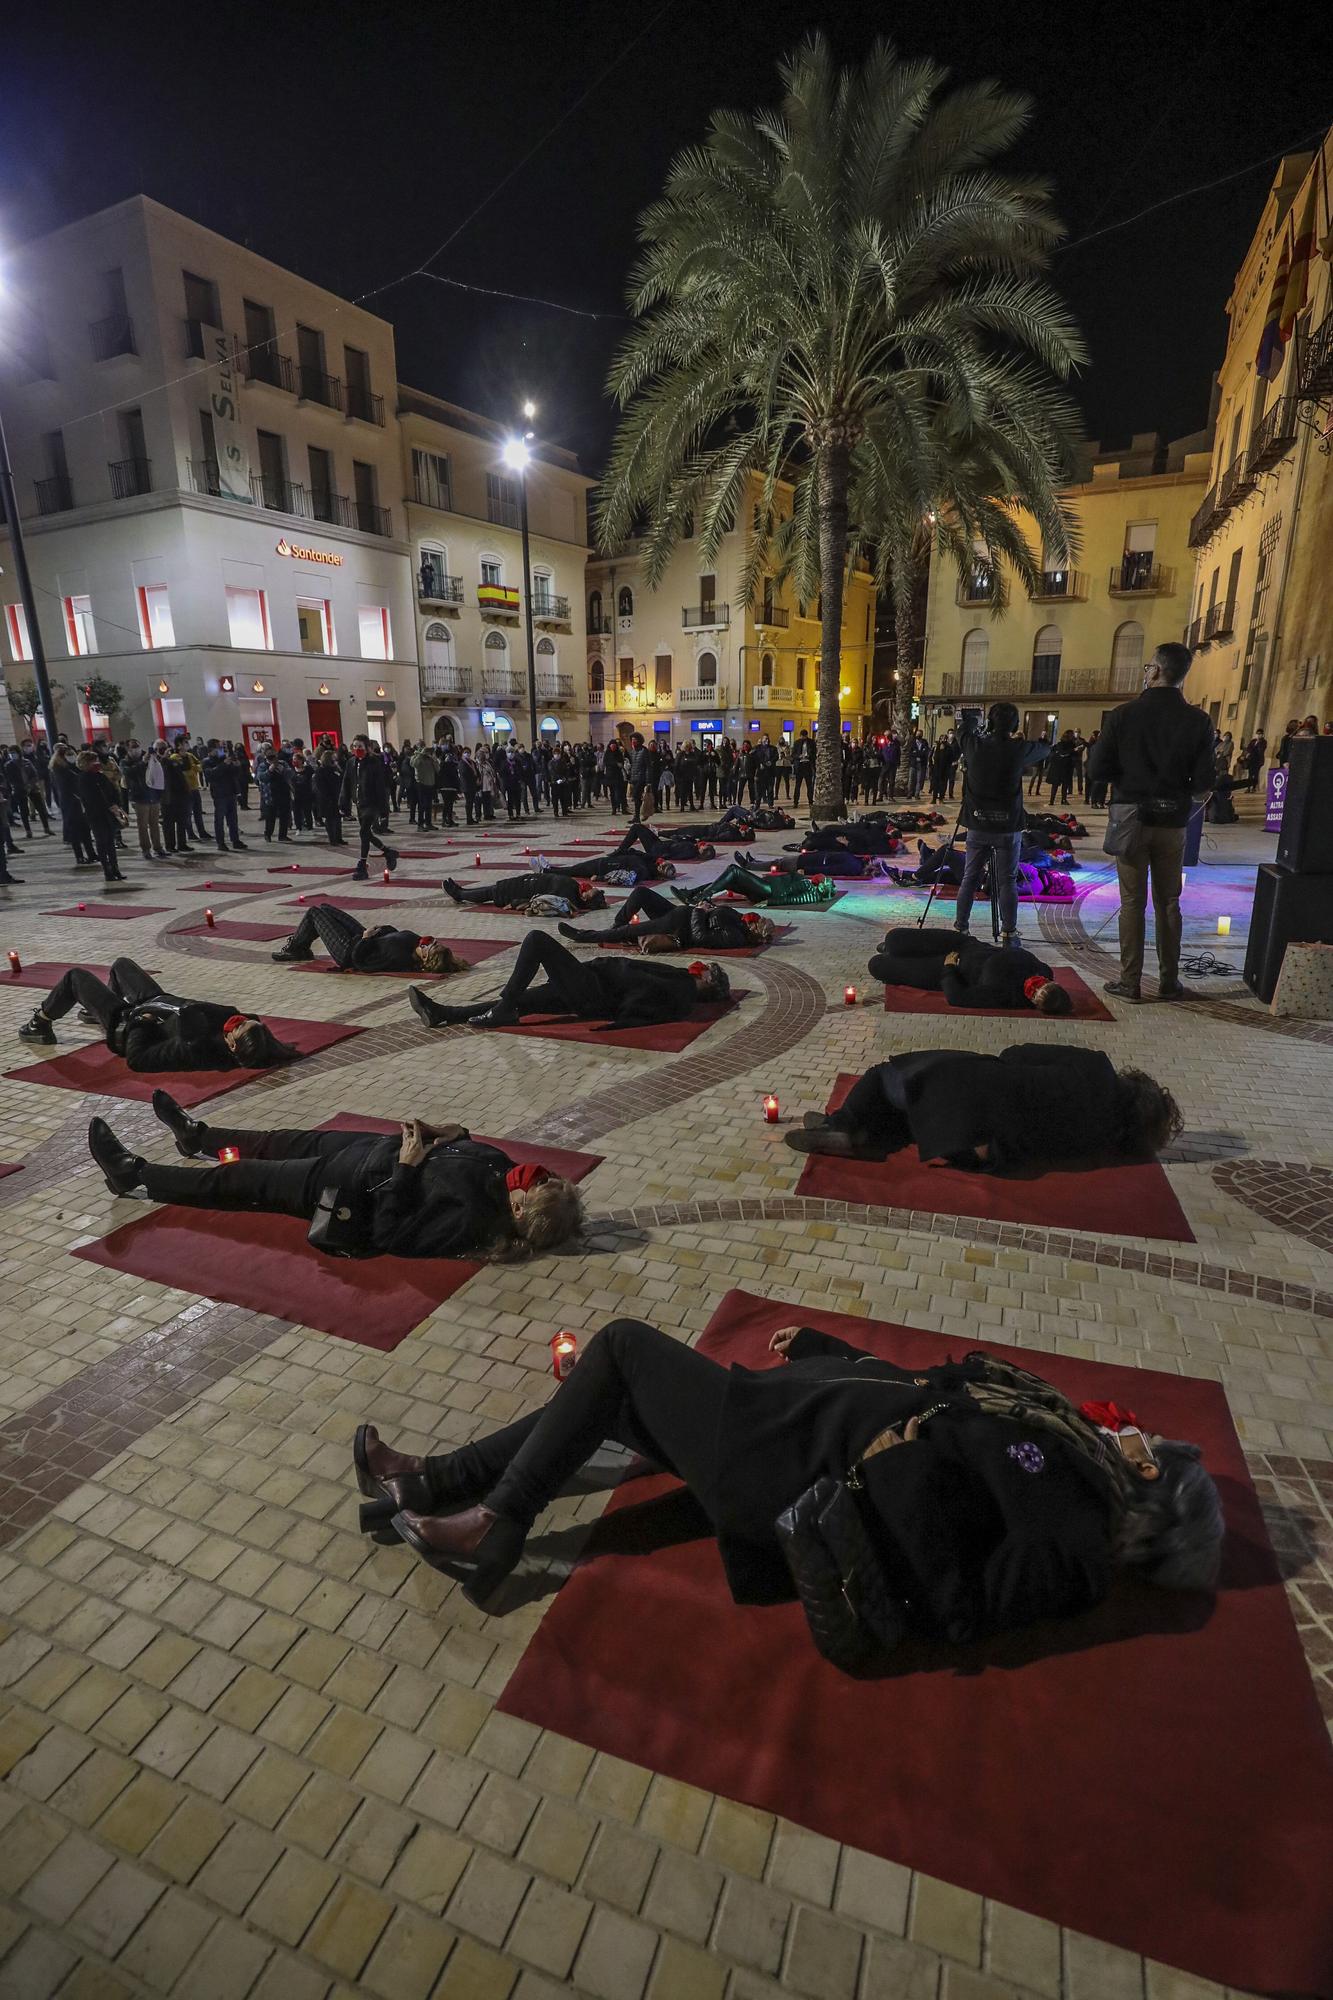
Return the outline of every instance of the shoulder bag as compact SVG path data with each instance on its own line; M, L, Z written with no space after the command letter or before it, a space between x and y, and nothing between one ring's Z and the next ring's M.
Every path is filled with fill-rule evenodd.
M853 1493L860 1468L855 1468L845 1481L826 1474L807 1488L775 1521L776 1534L818 1651L842 1672L855 1673L873 1666L896 1647L909 1630L907 1601L895 1595L872 1546Z
M307 1239L311 1246L327 1255L345 1258L365 1257L373 1254L370 1190L351 1190L330 1184L321 1189L317 1205L308 1229Z
M1136 847L1141 823L1139 805L1135 802L1122 801L1111 804L1108 809L1108 819L1102 850L1109 855L1130 857Z

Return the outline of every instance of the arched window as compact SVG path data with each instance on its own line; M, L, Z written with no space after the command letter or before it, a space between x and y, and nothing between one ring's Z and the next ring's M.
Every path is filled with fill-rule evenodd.
M549 569L533 569L531 573L531 585L534 615L551 615L554 608L553 574Z
M1039 631L1034 642L1031 674L1030 691L1035 694L1053 694L1058 692L1062 649L1062 635L1059 628L1049 624Z
M453 662L452 635L449 627L441 621L435 621L427 625L424 635L424 647L425 663L427 667L450 667Z
M1136 688L1142 672L1145 638L1142 625L1132 620L1120 625L1114 635L1111 662L1110 686L1114 692L1130 692Z
M774 659L772 653L765 653L762 658L761 665L761 685L768 687L773 686L774 672Z
M806 689L807 663L806 658L798 657L796 664L796 687L798 691L803 693Z
M989 634L981 628L974 628L965 635L962 651L962 691L964 695L984 693L989 650Z
M543 636L537 640L535 648L536 666L538 674L544 682L553 679L556 668L556 647L554 641L548 636Z
M588 601L588 628L589 632L596 634L601 632L603 615L602 602L602 596L600 591L593 591L590 595Z
M622 586L618 594L618 615L623 618L632 618L634 614L634 601L632 589L627 586Z
M702 687L716 687L718 678L718 664L715 654L709 650L700 654L697 661L697 686Z
M554 642L548 636L544 636L536 642L535 651L537 655L554 655L556 650Z
M501 677L507 672L508 662L508 646L505 636L498 631L490 630L485 634L483 654L483 678Z
M448 716L440 716L434 724L434 739L437 744L453 743L455 739L455 730L453 720Z
M589 667L589 682L591 691L595 693L605 693L605 664L599 657L591 661Z

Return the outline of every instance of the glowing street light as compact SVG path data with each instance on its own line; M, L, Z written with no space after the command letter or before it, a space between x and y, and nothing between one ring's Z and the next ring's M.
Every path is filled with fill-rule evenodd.
M522 413L525 419L530 422L534 419L537 413L537 405L530 399L526 399L522 406Z

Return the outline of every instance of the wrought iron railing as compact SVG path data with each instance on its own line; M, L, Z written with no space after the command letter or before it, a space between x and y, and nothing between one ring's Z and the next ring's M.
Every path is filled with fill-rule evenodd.
M682 608L682 626L686 629L702 629L730 627L730 606L728 602L713 601L696 606Z
M1174 571L1171 567L1155 564L1140 566L1126 560L1110 569L1108 589L1111 596L1145 596L1170 594L1174 581Z
M1076 602L1086 596L1086 583L1082 573L1068 569L1043 570L1039 575L1036 586L1031 593L1032 602L1071 600Z
M138 354L132 318L127 313L116 313L89 324L90 341L94 360L101 360L124 354Z
M1248 450L1250 464L1256 475L1272 469L1294 446L1298 432L1295 396L1283 396L1278 398L1255 429Z
M570 601L568 597L545 593L533 592L532 609L534 619L568 623L570 619Z
M108 467L113 497L119 499L148 493L151 489L151 462L146 458L132 457L123 460L109 463Z
M376 394L363 385L347 382L346 387L346 414L351 418L375 424L382 427L384 423L384 400L382 395Z
M296 366L292 359L267 343L242 350L241 367L245 379L251 384L266 384L296 395L298 387Z
M73 509L74 503L71 481L67 472L36 480L34 484L39 514L49 515Z
M343 386L341 380L308 364L297 364L297 384L300 398L338 411L343 410Z
M461 577L448 575L440 566L424 561L420 567L418 581L418 596L421 601L444 604L462 604L464 600L464 587Z

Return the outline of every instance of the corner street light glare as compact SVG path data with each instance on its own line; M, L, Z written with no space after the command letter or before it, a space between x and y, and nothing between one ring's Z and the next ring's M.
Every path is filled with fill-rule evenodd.
M531 459L530 448L523 439L511 438L505 442L502 453L503 461L511 470L524 471Z
M532 421L535 417L537 413L537 406L530 398L522 404L522 413L526 421Z

